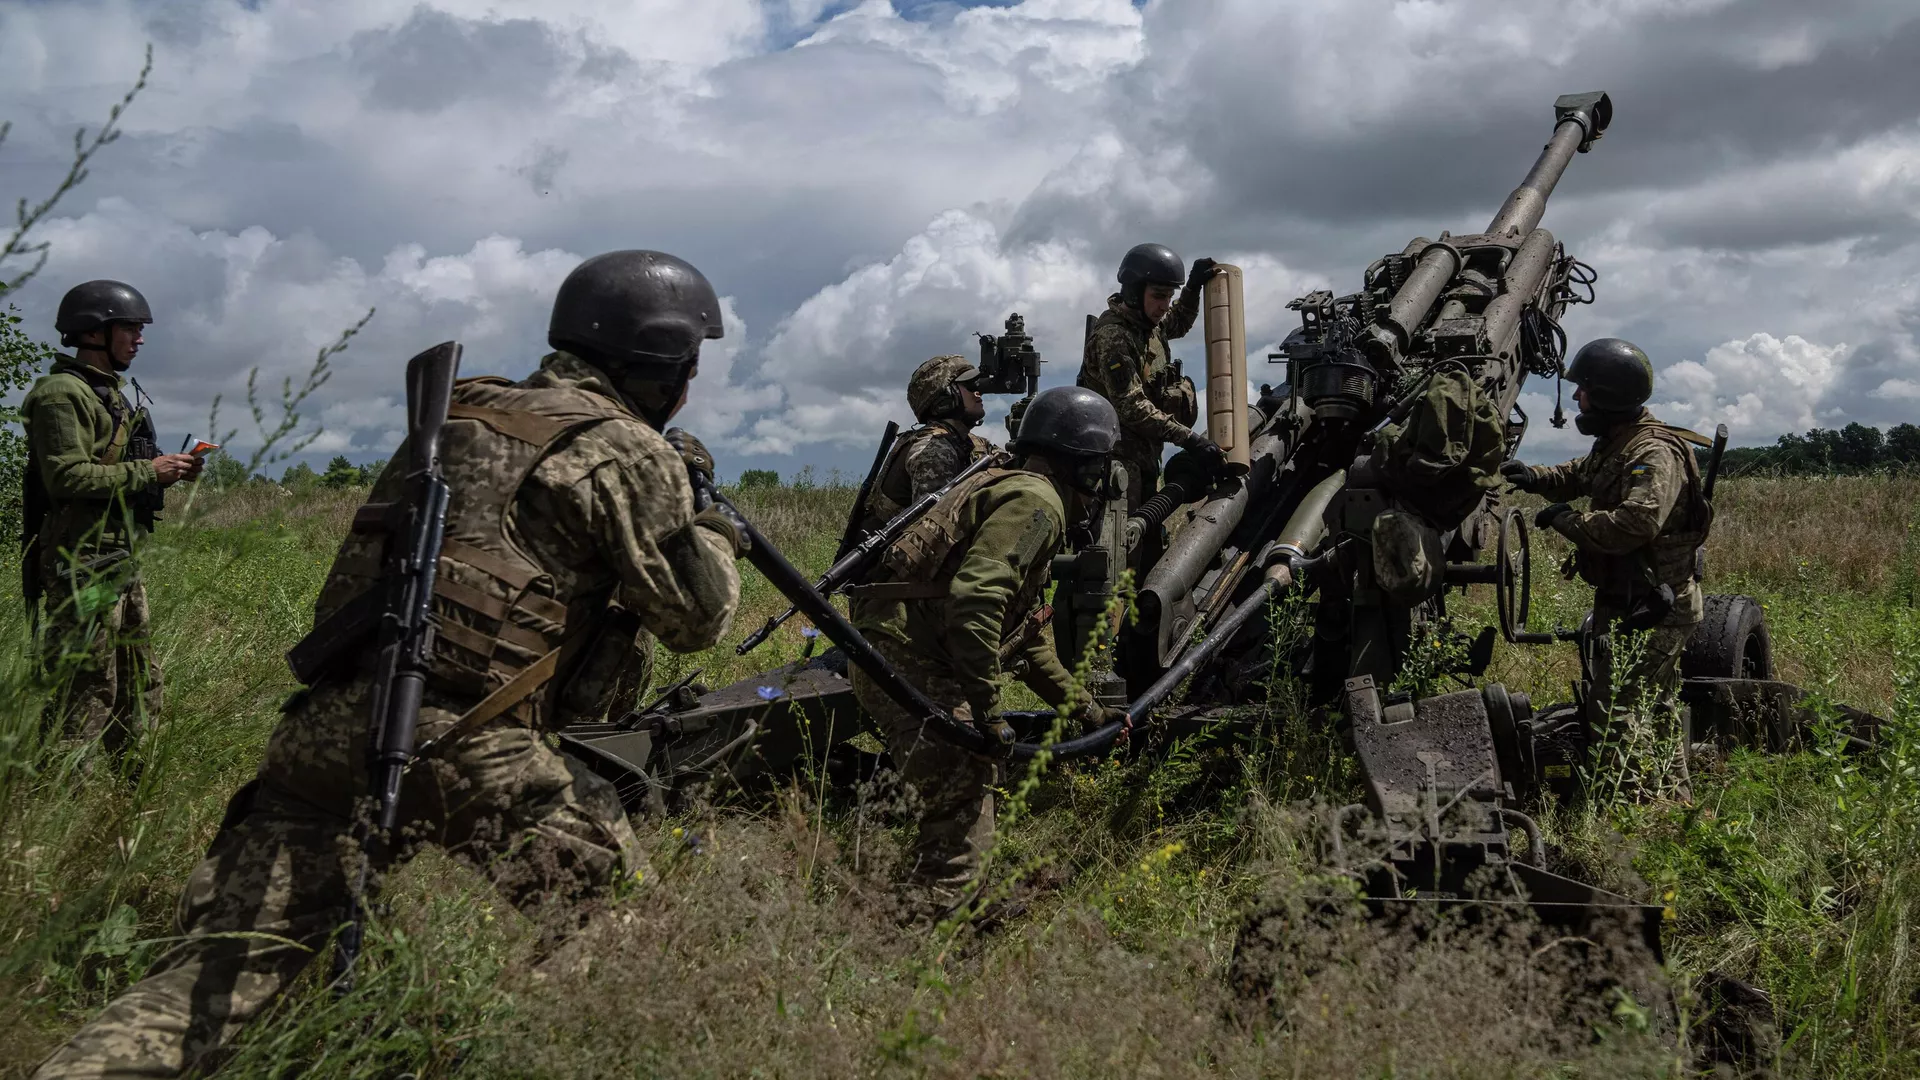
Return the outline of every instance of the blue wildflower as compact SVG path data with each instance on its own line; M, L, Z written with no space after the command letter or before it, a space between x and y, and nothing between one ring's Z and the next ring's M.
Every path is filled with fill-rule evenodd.
M761 686L757 688L757 693L760 698L765 701L774 701L782 695L782 691L778 688L770 686Z
M818 637L821 632L815 627L803 627L801 631L803 637L810 639Z

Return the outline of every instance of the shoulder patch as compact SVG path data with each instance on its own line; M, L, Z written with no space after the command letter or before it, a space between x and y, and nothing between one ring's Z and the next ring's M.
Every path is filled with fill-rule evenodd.
M1026 527L1017 541L1009 559L1016 567L1024 569L1031 566L1034 560L1046 545L1052 533L1052 523L1049 515L1043 509L1034 509Z

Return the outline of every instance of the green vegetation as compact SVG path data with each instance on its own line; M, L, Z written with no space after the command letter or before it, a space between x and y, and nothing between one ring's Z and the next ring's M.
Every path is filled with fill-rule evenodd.
M901 826L879 798L836 795L811 775L770 799L636 823L653 854L647 879L609 903L559 955L535 961L535 929L465 867L428 855L399 874L369 955L377 968L344 998L310 980L240 1042L225 1076L917 1075L1684 1076L1678 1057L1632 1002L1605 1002L1616 1018L1591 1027L1556 1014L1551 988L1580 985L1526 944L1460 925L1415 941L1349 917L1289 923L1281 993L1270 1006L1236 998L1230 980L1236 931L1255 900L1284 909L1331 887L1319 875L1314 808L1355 799L1353 768L1335 740L1295 705L1286 672L1275 672L1276 703L1132 758L1009 778L994 872L1000 927L898 928L889 887ZM1752 593L1768 607L1784 677L1894 719L1878 753L1848 756L1830 739L1793 758L1739 754L1696 777L1694 806L1617 804L1549 815L1550 835L1569 871L1673 909L1667 935L1676 986L1714 968L1766 987L1781 1013L1782 1076L1895 1077L1920 1072L1920 967L1911 950L1920 884L1920 636L1908 526L1920 479L1878 477L1824 481L1738 480L1726 484L1710 559L1717 590ZM177 890L254 761L291 682L279 655L307 628L312 600L362 490L249 484L200 496L191 519L165 525L146 562L168 685L166 722L144 744L138 780L119 778L86 745L43 739L23 617L13 583L0 584L0 1027L0 1076L23 1075L37 1058L139 975L165 945ZM755 486L741 504L807 569L823 568L852 494L842 487ZM1568 648L1501 648L1491 675L1544 701L1562 697L1576 666ZM701 657L663 656L656 683L700 665L715 685L799 652L800 631L790 626L747 664L725 643ZM1562 553L1550 537L1535 547L1536 625L1572 623L1585 595L1552 572ZM784 602L749 572L736 628L752 626ZM1302 633L1300 604L1275 608L1273 633ZM1454 608L1466 624L1492 616L1484 595Z
M1726 450L1722 465L1727 475L1761 474L1780 476L1858 475L1876 472L1906 470L1920 466L1920 427L1910 423L1898 424L1885 431L1853 421L1838 429L1813 428L1803 434L1784 433L1773 446Z

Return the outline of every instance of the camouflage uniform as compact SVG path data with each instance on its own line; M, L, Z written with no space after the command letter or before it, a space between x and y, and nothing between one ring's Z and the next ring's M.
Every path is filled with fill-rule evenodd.
M879 528L922 497L945 486L956 474L994 450L990 441L972 433L965 421L944 418L911 429L900 436L883 464L869 499L863 530L868 531Z
M123 395L121 377L60 355L49 373L38 380L20 405L29 443L28 487L37 487L28 502L44 498L45 514L26 554L23 568L45 601L43 638L47 668L58 672L65 653L73 675L51 708L64 728L120 752L159 714L162 694L160 667L151 649L148 604L145 588L130 562L119 562L95 576L75 566L129 555L144 533L127 507L133 496L159 490L153 461L125 459L136 418Z
M1530 489L1558 502L1588 496L1590 509L1560 514L1553 526L1575 545L1575 568L1596 590L1589 661L1597 700L1621 707L1634 707L1650 692L1663 722L1673 714L1680 656L1703 615L1703 600L1695 576L1695 553L1706 540L1712 517L1692 446L1707 443L1700 435L1662 424L1643 407L1632 420L1596 440L1589 455L1558 466L1530 468ZM1642 637L1638 656L1622 676L1612 672L1615 644L1610 627L1629 613L1645 590L1661 584L1671 586L1675 600L1671 611Z
M610 784L575 767L547 745L544 734L568 708L537 692L498 717L434 745L485 694L499 689L541 649L581 642L588 653L623 654L596 641L653 635L680 652L709 647L722 636L737 604L738 580L731 540L694 516L685 464L663 437L634 417L606 377L569 353L555 353L524 383L466 379L456 391L445 443L452 503L435 602L442 634L419 723L420 754L403 783L400 852L380 873L407 859L421 842L438 844L487 875L516 906L592 895L635 866L634 837ZM357 673L324 679L288 703L254 781L242 789L181 899L181 942L40 1069L38 1077L174 1076L259 1014L324 947L349 910L351 873L360 858L352 821L368 796L368 675ZM317 607L317 624L367 584L373 542L355 535L343 545ZM399 494L402 470L391 467L374 489L375 500ZM484 596L488 580L523 583L510 602ZM608 616L610 598L638 618L625 624Z
M952 491L891 550L881 575L898 579L862 587L858 626L907 679L963 722L982 720L997 711L1000 682L1010 668L1050 706L1064 709L1081 696L1038 621L1052 561L1063 540L1066 514L1052 480L1023 470L989 469ZM926 729L921 718L902 710L855 668L852 684L862 708L884 727L893 761L918 801L918 835L912 847L906 884L939 908L956 904L978 871L981 855L993 842L992 764L947 744Z
M1123 432L1114 456L1126 466L1128 477L1128 509L1136 509L1156 492L1164 444L1185 445L1194 438L1192 425L1199 418L1194 384L1172 368L1168 341L1186 336L1199 314L1201 291L1191 280L1158 326L1150 326L1140 310L1125 305L1117 293L1109 297L1108 310L1097 318L1089 335L1077 384L1100 394L1115 407Z

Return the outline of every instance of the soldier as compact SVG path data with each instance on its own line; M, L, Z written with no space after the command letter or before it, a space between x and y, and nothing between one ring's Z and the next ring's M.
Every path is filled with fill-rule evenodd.
M974 386L981 372L959 355L936 356L917 367L908 384L908 403L920 425L902 434L889 452L876 479L861 528L864 533L877 529L928 493L939 490L963 469L992 451L992 444L972 432L986 415L982 398Z
M1659 735L1680 746L1676 775L1685 784L1684 740L1670 729L1678 716L1673 702L1681 653L1704 612L1696 575L1696 554L1707 538L1712 519L1693 445L1708 445L1700 435L1661 423L1644 406L1653 391L1653 366L1644 351L1624 340L1603 337L1580 348L1566 374L1576 385L1577 429L1595 439L1589 455L1555 467L1531 467L1517 461L1506 461L1500 472L1518 488L1557 500L1536 515L1536 525L1559 532L1574 544L1574 568L1595 590L1588 664L1597 702L1631 708L1650 695ZM1612 672L1617 631L1645 629L1637 656L1620 679ZM1590 499L1588 511L1573 510L1567 502L1584 496Z
M660 431L685 401L701 342L723 333L715 291L695 267L652 251L619 251L588 259L560 285L549 326L553 353L525 380L467 379L457 385L445 430L443 459L452 496L433 604L439 619L433 666L419 718L419 752L403 786L397 865L421 842L435 843L479 869L518 907L594 896L635 869L635 840L612 786L552 751L545 739L575 651L605 634L651 633L680 652L711 647L722 635L737 605L739 530L718 510L694 512L689 473L709 474L712 462L695 438ZM271 736L257 777L236 794L206 857L189 877L181 904L181 942L40 1068L39 1077L177 1076L252 1020L301 972L349 916L351 874L360 861L354 818L367 805L371 657L360 657L293 697ZM316 607L317 625L377 580L379 539L354 534L342 545ZM376 502L400 495L404 467L389 467L371 494ZM631 624L609 626L610 598L633 615Z
M151 649L147 596L130 555L154 524L165 487L200 476L202 459L188 454L158 454L148 410L130 406L123 395L121 374L130 368L152 318L147 300L131 286L108 279L77 284L62 299L54 322L62 344L75 348L74 356L59 355L49 373L37 380L20 405L30 449L24 477L23 594L30 608L44 596L47 612L43 639L48 669L59 674L64 656L71 675L51 709L64 728L100 742L118 757L161 709L161 671ZM118 588L114 601L91 613L79 601L79 591L102 579Z
M1014 672L1049 705L1097 725L1125 718L1122 711L1091 703L1058 659L1044 625L1043 603L1053 557L1060 549L1067 526L1110 497L1110 460L1120 430L1112 407L1087 389L1059 387L1042 392L1030 403L1011 448L1018 457L1011 468L989 468L951 491L889 550L878 576L890 579L849 590L864 601L856 624L899 672L960 719L1010 738L995 717L1002 673ZM861 706L887 729L889 750L897 770L918 799L918 835L911 848L905 883L911 902L930 911L949 910L963 900L993 839L992 763L946 744L888 698L856 668L852 683Z
M1198 316L1203 285L1217 272L1215 261L1205 257L1194 261L1191 276L1184 273L1180 257L1162 244L1140 244L1125 254L1118 271L1119 292L1108 297L1108 310L1092 323L1077 384L1101 395L1114 406L1122 429L1116 458L1126 465L1128 510L1136 509L1157 490L1163 446L1168 443L1201 454L1214 469L1225 467L1225 454L1205 433L1192 428L1199 415L1194 384L1172 366L1167 341L1187 335Z

